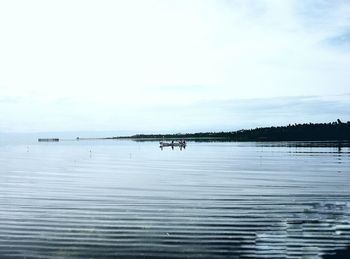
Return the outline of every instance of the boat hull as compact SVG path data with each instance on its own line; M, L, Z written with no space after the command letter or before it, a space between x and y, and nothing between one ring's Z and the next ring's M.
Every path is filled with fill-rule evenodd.
M174 143L176 142L172 143L160 142L160 147L185 147L186 145L186 143L178 142Z

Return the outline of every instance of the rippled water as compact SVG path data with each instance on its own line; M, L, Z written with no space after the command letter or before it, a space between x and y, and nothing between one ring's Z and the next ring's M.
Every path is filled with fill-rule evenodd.
M115 256L204 257L299 258L303 255L307 258L320 258L323 254L347 247L350 243L350 147L291 145L287 143L274 143L270 145L255 143L190 143L185 150L169 149L160 150L156 142L108 141L66 141L57 143L5 144L0 145L0 257L21 258L106 258Z

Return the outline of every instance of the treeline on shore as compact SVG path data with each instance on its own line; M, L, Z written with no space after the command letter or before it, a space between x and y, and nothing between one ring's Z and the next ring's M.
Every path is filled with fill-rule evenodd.
M188 140L193 139L215 139L235 141L316 141L339 140L350 140L350 121L343 123L339 119L335 122L327 123L315 123L295 124L286 126L270 127L266 127L228 132L211 132L166 134L141 134L125 137L113 137L119 139L151 139L155 140L170 139L184 139Z

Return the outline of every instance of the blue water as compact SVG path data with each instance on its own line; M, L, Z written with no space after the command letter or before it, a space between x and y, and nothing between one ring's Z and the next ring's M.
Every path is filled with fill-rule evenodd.
M345 146L297 144L288 142L282 143L202 143L190 142L185 150L166 148L161 150L156 142L110 141L64 141L56 143L38 143L34 140L15 143L8 142L0 144L0 257L19 258L86 258L131 257L191 257L301 258L319 258L350 245L350 148Z

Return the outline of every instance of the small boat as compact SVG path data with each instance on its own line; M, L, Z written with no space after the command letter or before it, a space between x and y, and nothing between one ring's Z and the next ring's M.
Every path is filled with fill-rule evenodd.
M160 141L160 145L161 149L163 147L186 147L186 141L182 140L182 141L173 142L175 141L168 142Z

